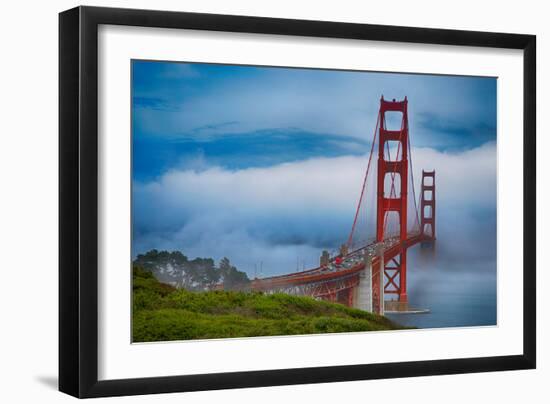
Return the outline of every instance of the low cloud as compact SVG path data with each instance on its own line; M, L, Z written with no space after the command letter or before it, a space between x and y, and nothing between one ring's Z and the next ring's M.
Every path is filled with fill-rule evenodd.
M303 161L286 163L266 168L228 169L202 164L200 171L190 168L168 171L153 182L135 182L133 198L134 231L133 254L153 249L176 249L191 257L200 256L219 259L225 255L241 269L253 276L254 268L263 270L263 275L288 272L316 265L322 248L334 249L346 240L352 222L368 156L346 156L330 158L316 158ZM426 148L413 149L414 176L418 193L422 168L436 171L436 181L438 250L449 262L467 259L490 261L496 256L496 148L494 143L488 143L480 147L460 153L446 153ZM374 212L373 197L366 199L367 208ZM368 192L374 196L371 179Z

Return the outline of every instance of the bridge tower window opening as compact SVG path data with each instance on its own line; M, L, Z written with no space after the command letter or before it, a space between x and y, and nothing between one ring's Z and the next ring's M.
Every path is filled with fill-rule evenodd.
M432 206L430 205L425 205L424 208L423 216L428 219L432 218Z
M399 237L400 235L401 221L401 217L400 212L396 211L387 211L385 217L385 221L384 225L386 230L384 231L386 239L390 237Z
M433 238L433 230L432 223L425 223L422 230L424 235L431 238L432 236Z
M404 115L403 111L395 110L386 110L384 116L383 123L384 127L388 130L394 131L398 131L402 130L403 125Z
M384 177L384 198L401 198L401 177L400 173L386 173Z
M385 149L384 160L388 162L398 162L402 161L403 157L403 142L397 139L395 140L387 140L384 147Z

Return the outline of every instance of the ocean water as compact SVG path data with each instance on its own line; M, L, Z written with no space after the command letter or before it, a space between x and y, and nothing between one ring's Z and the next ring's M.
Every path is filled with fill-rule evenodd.
M416 314L390 314L386 316L399 324L421 328L429 328L497 325L497 286L496 263L472 263L466 267L455 264L443 264L435 262L431 265L420 265L416 262L414 266L408 268L408 292L409 304L410 308L429 309L430 313Z

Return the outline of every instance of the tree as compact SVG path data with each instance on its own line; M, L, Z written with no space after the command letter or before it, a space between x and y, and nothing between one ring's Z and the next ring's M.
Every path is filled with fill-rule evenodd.
M246 273L241 271L237 270L237 268L231 265L230 261L226 256L220 260L219 268L220 272L220 276L223 281L224 287L226 289L231 289L245 286L250 281Z
M223 282L225 288L232 289L241 288L246 285L249 281L248 277L245 272L240 271L225 257L221 260L217 268L212 258L204 258L198 257L191 260L179 251L160 251L153 249L144 254L139 254L134 261L134 265L138 266L153 274L159 281L190 290L195 290L197 291L210 289L219 282Z

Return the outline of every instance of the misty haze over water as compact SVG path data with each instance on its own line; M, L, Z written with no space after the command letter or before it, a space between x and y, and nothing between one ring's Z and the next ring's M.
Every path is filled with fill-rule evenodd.
M454 327L467 326L489 326L497 324L497 296L496 291L497 285L496 266L495 262L470 261L471 264L459 262L454 264L437 257L437 248L434 253L424 250L417 252L410 249L408 265L408 293L409 303L412 308L429 309L430 313L416 314L386 314L390 319L402 325L424 328Z

